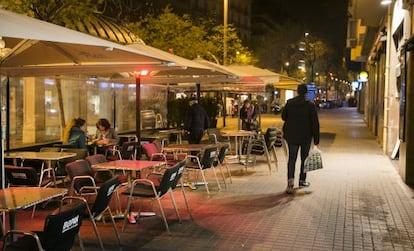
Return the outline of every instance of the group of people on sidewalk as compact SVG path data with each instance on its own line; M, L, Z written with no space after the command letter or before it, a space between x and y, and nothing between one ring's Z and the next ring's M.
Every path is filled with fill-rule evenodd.
M288 147L288 160L287 183L286 194L293 194L294 190L295 170L297 157L300 149L300 159L301 163L300 168L299 180L298 184L300 188L310 186L310 183L306 180L307 176L304 170L304 163L309 153L312 143L316 146L319 144L320 136L320 128L318 115L316 106L312 101L307 98L308 89L306 84L302 84L297 86L297 96L288 100L283 110L281 116L284 122L283 127L283 136L287 143ZM190 103L190 108L186 114L185 124L185 128L189 133L189 143L196 144L200 143L205 129L209 128L209 119L203 107L194 99ZM257 108L247 99L240 111L240 118L242 121L242 130L257 130L258 126L257 119Z

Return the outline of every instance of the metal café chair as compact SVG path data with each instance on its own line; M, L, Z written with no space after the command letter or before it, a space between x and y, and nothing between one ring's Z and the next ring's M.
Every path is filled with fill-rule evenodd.
M105 212L109 217L113 228L119 244L120 246L121 244L120 236L114 220L114 217L110 208L109 205L112 195L116 190L120 183L118 176L115 176L109 180L105 182L99 187L94 187L98 191L94 201L91 206L87 203L87 218L84 218L90 220L93 226L94 231L97 238L100 246L102 250L105 250L103 243L102 238L98 229L97 223L98 219L105 220ZM84 200L86 200L82 197L78 197L74 196L73 199Z
M34 250L52 250L67 251L71 250L77 235L79 237L79 231L82 224L83 215L87 207L86 201L80 200L76 203L63 205L63 203L67 200L72 198L68 197L61 200L61 205L57 213L52 213L47 216L44 224L43 231L33 231L11 230L6 233L3 238L3 243L2 250L19 250L23 251ZM81 248L83 249L83 245L81 239L79 238L81 244Z
M214 166L219 166L220 168L220 170L223 165L226 169L228 177L229 177L230 183L232 183L232 178L230 170L227 164L226 158L225 158L227 154L230 150L230 144L224 143L219 146L219 152L217 156L217 158L213 163ZM225 177L224 179L225 184L226 186ZM222 170L221 169L222 174L223 174Z
M39 176L37 172L34 168L25 166L21 166L5 165L5 173L8 187L18 186L41 187L48 187L52 185L54 186L56 182L54 174L54 168L44 168ZM36 206L34 204L31 217L33 218L36 210Z
M170 197L176 214L180 223L181 221L172 190L172 186L177 183L176 178L178 175L179 165L165 167L162 174L158 173L152 174L151 173L144 179L135 179L132 184L129 190L125 190L122 194L128 196L128 200L127 207L125 211L125 217L122 230L124 231L129 212L134 203L135 199L139 198L139 199L143 200L148 199L157 201L167 232L171 235L169 228L167 220L165 214L164 209L162 205L161 200L166 194L170 194ZM138 212L138 220L140 215Z
M195 172L197 173L195 181L197 184L197 181L198 173L202 173L201 174L205 188L206 188L207 194L211 194L210 193L207 181L205 175L205 170L210 169L210 168L213 170L214 176L218 186L218 189L221 190L221 187L219 182L217 176L214 164L213 164L217 157L217 148L215 145L214 147L210 147L205 149L201 155L201 157L200 157L193 155L187 155L186 160L187 158L186 165L186 170L189 171Z

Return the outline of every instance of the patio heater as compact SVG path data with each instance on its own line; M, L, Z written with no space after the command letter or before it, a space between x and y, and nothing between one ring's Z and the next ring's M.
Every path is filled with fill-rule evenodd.
M137 154L136 159L140 159L141 153L140 144L141 146L141 108L140 104L141 98L140 100L141 77L146 76L150 73L149 72L148 70L140 70L142 71L136 73L136 79L135 77L136 83L136 136L138 144L137 150Z

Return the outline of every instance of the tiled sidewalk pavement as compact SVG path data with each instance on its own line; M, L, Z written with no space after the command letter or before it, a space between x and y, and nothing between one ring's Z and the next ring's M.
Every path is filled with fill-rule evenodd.
M283 151L279 148L279 171L274 170L270 175L266 164L262 161L255 168L249 167L247 173L242 165L232 164L233 184L219 192L212 179L210 183L212 195L207 196L203 187L193 190L187 190L194 221L188 219L180 193L176 192L180 212L185 220L179 225L167 198L163 202L169 219L172 235L167 235L160 218L144 218L140 224L128 225L121 237L124 246L120 249L116 245L116 239L109 224L103 228L104 243L108 250L279 250L414 250L414 206L413 191L402 182L389 158L383 155L379 146L369 132L361 116L354 109L342 108L330 110L321 110L320 115L322 136L320 148L323 152L324 169L308 174L308 180L313 185L306 189L296 189L295 195L286 195L284 191L286 184L286 159L283 155ZM86 222L81 231L87 250L99 250L90 223ZM263 117L263 123L273 123L274 118ZM117 223L121 230L122 221ZM72 250L80 250L77 245ZM153 209L158 210L155 203Z

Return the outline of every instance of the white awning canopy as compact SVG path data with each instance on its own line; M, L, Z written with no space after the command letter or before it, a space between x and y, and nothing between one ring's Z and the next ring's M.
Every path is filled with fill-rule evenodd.
M106 73L124 71L138 71L149 68L156 69L169 68L182 69L186 66L176 64L175 62L139 48L132 48L59 26L54 24L39 20L23 15L0 9L0 36L2 41L0 41L0 66L1 74L11 76L36 76L52 74L79 73Z
M281 74L275 73L269 70L260 68L250 65L227 65L225 66L216 64L212 62L200 59L196 59L195 61L201 64L209 66L223 71L236 76L237 80L236 80L231 83L222 85L222 90L232 92L244 92L249 93L254 92L258 93L261 92L265 92L266 85L272 85L276 88L285 89L290 89L294 90L298 87L296 86L301 83L301 81ZM210 87L214 89L214 86Z

